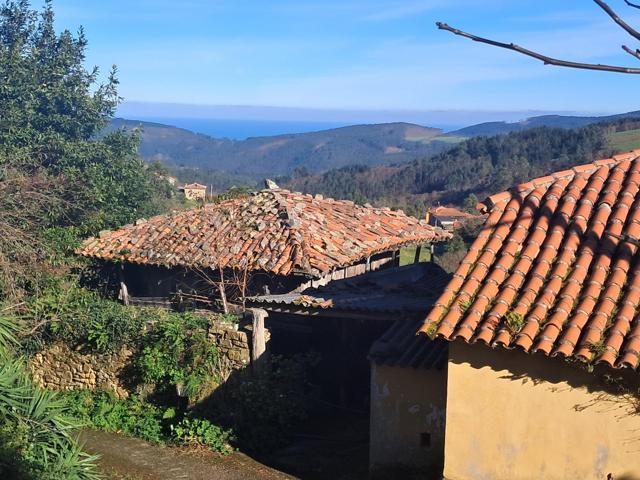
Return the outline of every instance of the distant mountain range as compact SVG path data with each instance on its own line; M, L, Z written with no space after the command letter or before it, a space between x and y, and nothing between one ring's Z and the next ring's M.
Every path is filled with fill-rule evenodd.
M518 122L491 122L474 125L445 134L442 130L408 123L392 123L350 126L315 132L251 138L244 140L219 139L164 124L116 118L106 130L142 128L140 154L146 161L157 160L186 173L184 180L192 180L197 177L206 182L207 178L202 178L202 171L217 172L216 185L224 186L225 182L218 181L221 174L237 179L248 179L256 181L262 178L290 174L295 171L312 173L318 173L355 164L368 166L397 165L416 159L428 157L447 150L468 138L518 132L541 126L576 128L595 123L616 121L625 118L640 118L640 111L599 117L589 117L550 115L534 117Z
M480 136L490 136L522 131L529 129L543 126L563 128L577 128L596 123L608 123L627 118L636 119L640 118L640 110L631 112L606 116L592 116L588 117L576 116L548 115L533 117L527 119L519 122L488 122L470 126L447 134L447 136L456 137L462 137L466 138Z
M248 175L255 178L287 174L297 169L303 169L315 173L358 163L373 166L403 162L431 155L447 149L452 141L446 137L437 138L442 135L442 130L405 123L397 123L351 126L315 132L251 138L244 140L218 139L171 126L134 120L114 119L108 129L124 128L142 128L140 155L146 160L159 160L166 164L177 167L186 167L224 171L231 174Z

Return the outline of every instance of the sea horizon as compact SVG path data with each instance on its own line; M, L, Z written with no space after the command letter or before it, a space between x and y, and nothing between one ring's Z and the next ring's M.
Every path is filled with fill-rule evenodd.
M178 117L144 116L126 116L127 119L158 123L173 126L217 138L226 138L234 140L244 140L248 138L306 133L356 125L366 124L366 122L330 121L304 121L236 119L222 119L214 118L210 119ZM466 125L439 125L424 125L425 127L440 128L445 132L464 127ZM377 124L386 122L371 122L368 124Z

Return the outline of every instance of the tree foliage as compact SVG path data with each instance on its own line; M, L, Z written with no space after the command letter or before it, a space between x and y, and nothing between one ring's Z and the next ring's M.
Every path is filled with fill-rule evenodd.
M33 288L33 284L49 265L50 246L44 239L46 230L73 227L73 236L87 235L160 212L171 196L170 187L162 178L149 172L137 155L139 138L135 132L115 131L105 136L97 136L113 115L118 102L116 68L112 69L103 83L99 82L98 68L87 70L84 65L87 42L82 28L76 35L67 30L56 33L52 3L48 0L40 12L32 10L27 0L13 0L0 3L0 157L0 229L9 234L0 239L0 295L16 296Z
M434 156L391 167L352 166L330 171L318 176L282 178L282 182L290 187L312 193L320 193L338 198L347 198L360 203L368 202L386 204L407 209L409 213L422 217L426 207L425 203L435 201L469 207L473 199L472 194L479 197L509 188L514 185L550 172L589 162L612 153L606 135L609 127L593 125L574 130L545 127L490 137L475 137L467 140L447 151Z

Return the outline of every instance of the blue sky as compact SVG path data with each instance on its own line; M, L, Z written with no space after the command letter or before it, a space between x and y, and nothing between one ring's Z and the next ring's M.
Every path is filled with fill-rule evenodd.
M548 66L513 53L477 44L436 29L434 23L439 20L478 34L516 43L548 54L587 62L640 63L620 49L621 42L634 47L633 39L625 35L591 0L405 0L180 0L54 0L58 27L75 29L83 24L89 40L88 63L106 70L113 63L120 68L121 94L135 111L137 101L205 105L243 105L276 106L353 111L384 110L420 111L449 110L493 112L548 111L603 113L640 109L636 94L640 76L568 70ZM622 0L610 0L610 4L634 24L640 27L640 11L627 8Z

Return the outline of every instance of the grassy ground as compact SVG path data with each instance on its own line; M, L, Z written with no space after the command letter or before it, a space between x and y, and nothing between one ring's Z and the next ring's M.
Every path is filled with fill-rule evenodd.
M400 266L402 266L414 263L416 249L415 245L411 247L405 247L400 250ZM419 261L422 262L426 262L430 261L431 257L430 250L428 246L422 248Z
M622 152L629 151L635 149L640 148L640 129L618 132L611 134L609 138L612 146Z
M440 136L432 137L431 140L434 141L438 141L447 143L456 144L469 139L467 138L469 137L450 135L452 136Z

